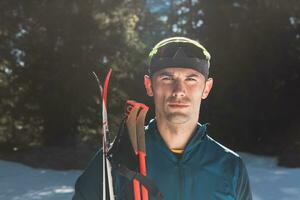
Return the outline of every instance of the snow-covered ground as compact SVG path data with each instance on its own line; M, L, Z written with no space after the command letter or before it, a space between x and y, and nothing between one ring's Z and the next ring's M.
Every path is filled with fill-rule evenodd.
M76 179L80 174L80 171L59 171L44 169L34 169L25 165L13 162L9 162L0 160L0 200L64 200L71 199L72 195L74 191L73 186Z
M71 199L74 189L74 183L81 172L73 170L69 171L57 171L45 169L34 169L18 163L3 161L0 160L0 200L64 200ZM300 168L293 169L278 167L277 164L276 158L266 157L242 153L240 153L248 168L254 200L300 200Z
M275 158L260 156L242 153L239 154L245 162L248 170L254 200L300 200L300 168L286 168L277 166L277 159Z

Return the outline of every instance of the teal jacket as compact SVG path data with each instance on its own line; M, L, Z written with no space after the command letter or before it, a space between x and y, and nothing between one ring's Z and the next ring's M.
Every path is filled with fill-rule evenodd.
M249 180L245 166L240 157L235 153L214 140L206 134L206 125L198 125L197 129L190 140L182 155L178 157L172 152L168 148L157 130L155 120L152 120L145 129L146 139L147 163L147 176L154 181L166 200L252 200ZM98 152L81 176L78 179L75 186L75 194L72 200L97 200L102 199L102 159L101 152ZM132 192L131 183L114 173L113 173L115 193L118 199L134 199L127 195ZM156 199L150 196L150 200Z

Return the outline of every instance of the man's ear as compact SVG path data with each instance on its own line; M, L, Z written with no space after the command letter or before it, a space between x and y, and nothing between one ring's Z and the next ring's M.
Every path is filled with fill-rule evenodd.
M152 87L151 78L147 75L145 75L144 78L144 85L147 92L148 96L152 97L153 96L153 92Z
M202 95L202 99L206 99L210 92L212 88L213 84L213 79L212 78L208 78L208 80L206 82L204 90Z

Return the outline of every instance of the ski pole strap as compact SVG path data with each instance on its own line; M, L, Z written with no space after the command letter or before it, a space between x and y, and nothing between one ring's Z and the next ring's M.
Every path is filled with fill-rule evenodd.
M145 176L144 176L137 172L131 170L120 164L117 164L111 163L114 170L122 176L126 178L130 181L131 181L134 179L138 180L141 184L145 186L152 195L156 197L157 200L163 200L163 196L156 185L152 180Z

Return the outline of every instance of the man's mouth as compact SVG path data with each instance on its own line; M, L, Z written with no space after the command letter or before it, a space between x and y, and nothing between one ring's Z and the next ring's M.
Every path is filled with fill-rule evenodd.
M185 103L169 103L168 106L172 108L185 108L189 106L189 104Z

